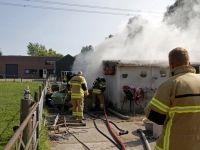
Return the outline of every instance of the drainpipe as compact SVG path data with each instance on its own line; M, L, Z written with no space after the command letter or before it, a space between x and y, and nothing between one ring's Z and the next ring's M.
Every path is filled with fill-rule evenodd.
M116 72L117 78L116 76L117 80L117 87L121 87L123 87L121 85L121 78L120 80L121 76L121 67L116 65ZM120 91L119 88L116 89L119 90L117 93L118 93L117 98L116 96L117 103L116 101L117 105L117 109L119 107L120 109L121 104L121 100L120 102L121 98L121 93L120 95L121 91L121 88L120 89Z
M150 87L154 88L154 79L153 81L154 73L154 67L152 65L151 70L151 81L152 85L151 83L152 86Z
M107 108L107 110L120 118L124 120L126 120L130 119L130 117L122 115L122 114L115 112L117 111L112 110L109 108Z

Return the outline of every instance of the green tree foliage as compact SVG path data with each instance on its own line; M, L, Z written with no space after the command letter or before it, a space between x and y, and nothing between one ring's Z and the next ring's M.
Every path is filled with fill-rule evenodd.
M3 54L1 50L0 51L0 56L4 55Z
M27 54L31 56L52 56L63 57L63 55L59 53L55 53L57 52L51 48L48 50L47 50L45 46L37 43L32 43L30 41L27 47L28 49Z

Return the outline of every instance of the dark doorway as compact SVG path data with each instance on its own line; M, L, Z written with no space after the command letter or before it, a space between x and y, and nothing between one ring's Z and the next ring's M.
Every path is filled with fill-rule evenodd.
M199 70L199 66L192 66L196 69L196 73L199 74L200 73Z
M39 78L43 78L43 70L39 70Z
M6 78L18 78L18 64L6 64Z

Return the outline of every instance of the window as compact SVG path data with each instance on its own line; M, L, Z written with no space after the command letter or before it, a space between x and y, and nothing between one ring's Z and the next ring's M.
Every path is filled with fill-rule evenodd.
M55 61L47 60L45 60L45 65L54 65L55 63Z
M37 69L25 69L25 74L36 74L37 73Z
M47 69L48 74L55 74L55 70L51 69Z

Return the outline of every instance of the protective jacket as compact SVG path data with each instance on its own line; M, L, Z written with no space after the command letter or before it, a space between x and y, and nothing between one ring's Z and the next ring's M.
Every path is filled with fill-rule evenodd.
M145 114L148 119L158 124L159 125L163 125L163 132L160 136L156 143L155 150L200 150L200 75L196 73L195 67L187 66L181 66L174 68L171 72L171 77L166 81L160 85L150 103L145 109Z
M67 78L65 76L63 79L64 84L66 81L67 83Z
M67 84L67 89L68 95L71 95L71 88L69 82L71 79L71 78L75 76L75 75L72 74L72 72L68 72L67 75L67 82L66 80Z
M99 94L105 91L106 87L105 82L101 81L101 79L100 78L96 78L96 79L93 83L93 93L98 94Z
M87 84L85 78L81 76L77 76L79 75L72 77L71 79L68 83L70 86L71 98L83 98L85 94L87 97L88 93Z

